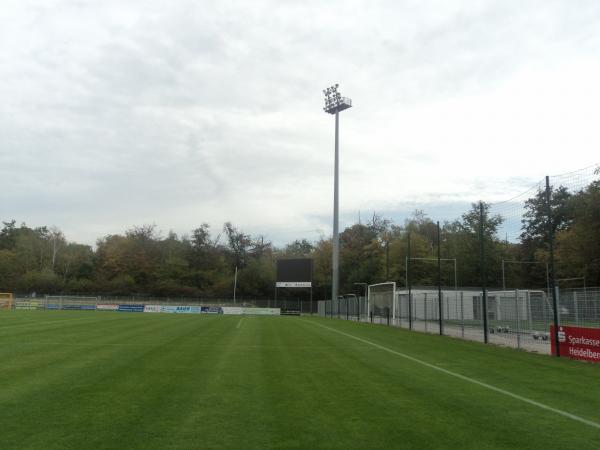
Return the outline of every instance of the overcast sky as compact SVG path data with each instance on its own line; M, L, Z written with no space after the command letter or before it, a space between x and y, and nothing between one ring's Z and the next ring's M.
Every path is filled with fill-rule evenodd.
M93 244L96 238L142 224L156 224L159 229L183 234L207 221L217 233L227 220L251 235L261 234L280 245L298 238L330 235L332 222L334 119L322 111L322 89L338 81L342 94L351 98L355 107L341 113L341 210L343 226L379 211L401 221L412 208L424 209L434 220L457 217L468 202L504 200L526 189L545 175L566 172L600 162L600 1L587 1L267 1L154 1L0 0L0 219L60 227L69 240Z

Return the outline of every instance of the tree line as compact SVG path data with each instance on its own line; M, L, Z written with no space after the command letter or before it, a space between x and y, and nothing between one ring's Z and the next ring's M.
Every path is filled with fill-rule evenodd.
M0 235L0 292L95 295L139 295L220 298L232 298L234 272L238 269L237 290L238 298L274 298L275 262L278 258L309 257L314 259L314 292L317 299L330 296L332 239L322 237L314 242L298 239L280 248L260 236L251 236L229 222L215 233L206 222L182 237L173 232L162 235L154 225L135 226L121 234L109 235L98 239L95 247L68 241L62 232L54 227L33 227L4 220ZM460 286L479 287L482 281L480 208L483 207L483 231L487 286L500 288L502 276L502 260L520 261L528 264L510 266L505 275L508 288L546 288L546 265L549 261L547 208L545 192L539 191L525 202L520 236L517 242L508 242L498 235L505 218L494 214L489 204L475 204L458 219L441 224L439 243L437 225L422 211L418 210L401 225L374 214L369 223L355 223L340 233L340 293L363 293L364 285L395 280L399 287L405 287L409 234L411 258L410 283L414 286L434 286L437 282L437 246L443 259L442 284L453 287L455 278ZM585 277L588 285L600 286L600 181L594 181L580 191L572 192L562 185L551 189L551 198L557 277L571 278ZM297 296L293 290L282 290L279 296Z

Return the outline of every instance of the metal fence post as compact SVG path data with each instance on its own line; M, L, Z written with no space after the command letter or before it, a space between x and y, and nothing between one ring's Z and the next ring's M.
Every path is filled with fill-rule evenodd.
M411 263L411 233L409 230L408 234L407 249L406 270L406 274L408 293L408 306L409 326L410 331L413 329L412 316L412 304L411 275L410 271Z
M549 176L546 176L546 197L547 217L548 239L550 258L550 286L552 294L553 304L554 339L556 344L556 356L560 358L560 348L558 338L558 328L559 324L558 313L558 305L556 289L556 279L554 259L554 233L552 217L551 198Z
M346 320L349 320L349 299L350 298L346 297L346 306L345 304L346 310Z
M485 343L489 342L488 331L489 333L488 324L487 299L487 293L486 289L487 277L485 261L485 244L484 221L484 207L483 202L480 202L480 262L481 274L482 296L482 310L483 316L484 338Z
M442 299L441 278L441 238L440 225L438 220L437 222L437 239L438 247L437 251L438 273L438 298L439 320L439 334L443 335Z
M519 292L518 290L519 289L515 290L515 295L516 317L516 321L517 343L517 348L521 350L521 338L520 325L519 304Z

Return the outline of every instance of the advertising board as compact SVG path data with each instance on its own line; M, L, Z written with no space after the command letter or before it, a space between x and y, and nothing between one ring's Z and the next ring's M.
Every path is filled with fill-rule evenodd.
M34 301L16 301L15 304L15 309L24 309L29 310L44 309L44 304L40 301L32 300Z
M243 314L248 315L280 315L280 308L262 308L246 307L244 308L243 309Z
M161 311L162 306L160 305L145 305L144 308L144 312L147 313L160 313Z
M144 304L119 304L117 310L117 311L124 312L144 312Z
M96 305L92 304L83 305L77 304L64 304L61 306L59 306L55 309L70 310L94 310L96 309ZM48 309L54 309L49 306L56 306L54 305L48 305Z
M600 328L589 328L566 326L559 326L558 333L558 347L561 357L567 357L573 359L584 360L594 362L600 362ZM552 354L556 355L557 345L555 341L554 326L550 327Z
M201 312L201 307L199 306L175 306L169 305L167 306L163 305L160 312L167 313L192 313L192 314L196 313L196 314Z
M96 305L96 310L112 311L116 311L118 309L118 305L116 304L100 304Z

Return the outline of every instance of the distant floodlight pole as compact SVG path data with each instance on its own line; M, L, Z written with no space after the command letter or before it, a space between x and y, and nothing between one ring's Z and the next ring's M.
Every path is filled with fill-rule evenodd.
M332 265L332 299L338 299L339 285L339 112L352 107L351 99L342 96L337 90L340 85L336 84L322 91L325 96L325 104L324 111L330 114L335 114L335 156L334 179L334 203Z

